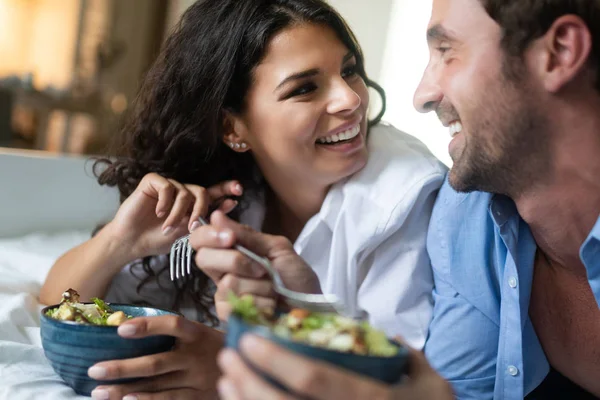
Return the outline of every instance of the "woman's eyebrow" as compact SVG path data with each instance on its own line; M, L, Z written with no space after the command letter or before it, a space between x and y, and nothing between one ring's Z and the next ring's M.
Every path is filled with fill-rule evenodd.
M305 79L309 77L316 76L321 71L317 68L313 69L312 69L296 73L293 74L287 77L277 86L275 90L279 89L287 83L291 81L303 79Z
M311 69L293 74L287 77L282 81L278 85L275 90L279 89L283 86L291 81L304 79L318 75L320 71L317 67L313 69ZM352 52L348 52L344 57L342 61L342 65L344 64L354 57L356 55Z

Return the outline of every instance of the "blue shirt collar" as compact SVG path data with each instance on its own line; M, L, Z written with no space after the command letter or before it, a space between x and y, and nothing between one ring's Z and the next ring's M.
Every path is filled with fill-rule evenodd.
M586 268L589 283L599 307L600 307L600 217L580 249L580 257Z
M515 204L513 200L506 196L498 194L494 194L490 199L489 212L495 224L499 227L503 226L507 222L514 217L519 215Z

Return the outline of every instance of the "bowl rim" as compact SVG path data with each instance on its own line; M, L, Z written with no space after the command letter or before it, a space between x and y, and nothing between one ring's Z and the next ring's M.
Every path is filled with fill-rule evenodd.
M369 359L374 361L395 360L406 360L409 355L409 351L406 346L394 339L387 338L398 348L398 354L390 357L370 355L364 355L333 350L322 347L314 346L275 335L270 327L263 325L253 325L245 321L237 314L231 313L228 319L234 319L245 326L250 328L247 333L255 334L263 337L276 343L276 344L289 345L300 348L308 349L342 357L355 357L363 359ZM291 346L290 350L294 350Z
M49 322L67 326L104 329L113 330L117 330L118 326L87 324L80 323L73 321L65 321L53 318L46 315L46 312L51 309L59 307L61 303L49 305L40 310L41 318ZM121 307L130 307L150 309L161 311L172 315L184 317L181 313L177 311L163 308L148 306L123 303L110 303L106 302L107 305ZM80 304L90 305L96 303L92 302L81 302ZM132 318L132 319L141 318L141 316Z

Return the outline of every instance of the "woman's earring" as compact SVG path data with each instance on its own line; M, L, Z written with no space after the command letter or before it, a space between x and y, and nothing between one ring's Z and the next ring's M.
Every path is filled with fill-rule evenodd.
M236 150L242 150L244 151L248 149L248 145L244 142L240 143L229 142L229 147L235 151Z

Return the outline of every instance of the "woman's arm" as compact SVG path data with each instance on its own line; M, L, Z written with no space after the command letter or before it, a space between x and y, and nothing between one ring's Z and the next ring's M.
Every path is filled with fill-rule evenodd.
M241 196L242 187L236 182L230 181L219 184L206 189L200 186L183 184L150 172L143 178L134 192L123 202L114 219L93 238L63 255L51 269L41 290L40 299L41 303L54 303L60 299L62 293L69 288L77 290L84 300L94 297L104 297L113 278L126 264L143 257L168 253L173 242L190 231L200 215L206 215L210 204L226 196ZM226 212L231 211L237 203L229 199L221 203L220 209Z
M135 259L131 247L121 240L114 232L112 223L108 223L93 238L70 250L60 257L51 269L41 289L39 302L46 304L54 304L59 302L64 291L70 288L76 289L81 297L82 301L87 301L92 297L102 297L106 292L113 278L123 266Z

